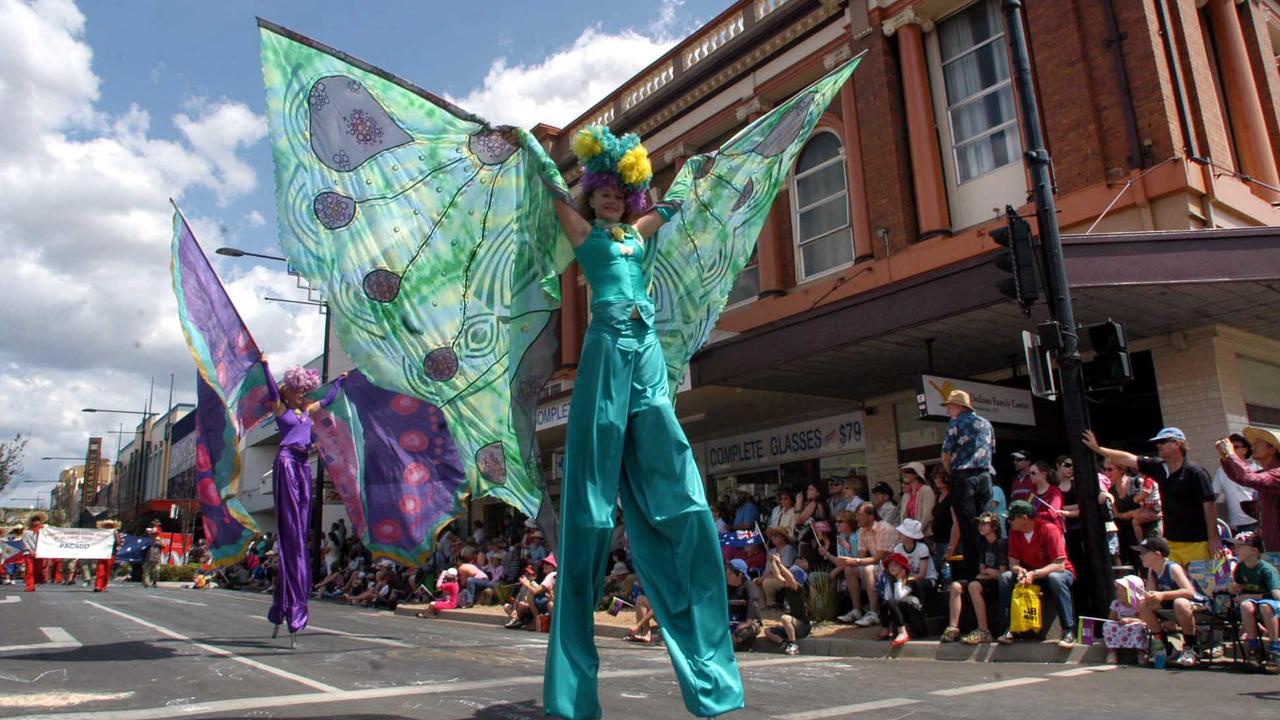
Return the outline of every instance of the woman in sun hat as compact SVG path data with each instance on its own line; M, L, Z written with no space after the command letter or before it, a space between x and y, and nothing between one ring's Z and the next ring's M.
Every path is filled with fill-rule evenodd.
M1280 434L1275 430L1258 426L1250 426L1243 429L1243 434L1252 447L1253 459L1259 466L1259 470L1250 470L1245 460L1239 457L1228 438L1220 440L1215 444L1221 456L1220 463L1229 478L1235 483L1258 490L1259 531L1267 548L1273 551L1280 550Z

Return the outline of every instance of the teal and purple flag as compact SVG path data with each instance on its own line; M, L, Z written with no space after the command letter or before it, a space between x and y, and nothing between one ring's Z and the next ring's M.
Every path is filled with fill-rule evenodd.
M171 268L180 321L198 372L196 494L204 519L204 528L215 568L233 563L241 559L259 528L237 498L241 472L240 441L246 432L272 414L267 400L266 377L258 348L181 213L175 207Z

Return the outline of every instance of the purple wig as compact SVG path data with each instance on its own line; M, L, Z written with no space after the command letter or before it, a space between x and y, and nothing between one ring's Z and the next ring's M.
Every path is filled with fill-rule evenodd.
M286 393L296 393L304 395L313 391L320 386L320 376L317 371L299 366L293 366L286 371L281 388Z
M590 193L597 189L608 188L624 194L626 202L626 211L633 218L643 216L650 206L647 190L643 189L624 190L617 174L610 172L595 172L584 168L580 184L584 196L589 197Z

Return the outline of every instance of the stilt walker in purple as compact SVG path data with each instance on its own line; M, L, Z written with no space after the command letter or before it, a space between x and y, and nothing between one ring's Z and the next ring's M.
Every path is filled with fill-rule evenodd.
M283 383L278 386L263 354L262 364L266 374L268 394L281 437L279 450L273 464L273 490L277 523L278 555L277 581L268 619L275 626L272 637L278 637L281 625L287 623L292 645L296 645L296 635L308 623L308 597L311 585L311 569L307 547L313 483L308 458L312 442L313 416L337 398L345 374L333 382L327 395L319 402L307 400L307 395L319 387L321 379L317 371L296 366L286 371Z

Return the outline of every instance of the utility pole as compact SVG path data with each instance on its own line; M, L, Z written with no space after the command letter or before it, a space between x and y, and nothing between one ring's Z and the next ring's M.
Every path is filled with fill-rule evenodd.
M1094 607L1082 609L1097 616L1109 605L1114 593L1109 557L1104 540L1104 530L1100 506L1096 500L1100 491L1095 456L1083 445L1082 434L1089 426L1082 362L1063 255L1052 182L1050 158L1046 149L1030 67L1028 47L1023 21L1023 0L1002 0L1011 55L1014 85L1018 97L1021 123L1028 146L1024 156L1031 178L1042 250L1047 304L1053 319L1060 325L1062 341L1057 350L1057 361L1060 369L1065 425L1074 466L1087 568L1077 568L1077 582L1088 583Z

